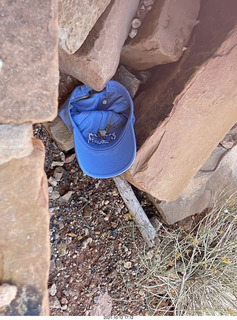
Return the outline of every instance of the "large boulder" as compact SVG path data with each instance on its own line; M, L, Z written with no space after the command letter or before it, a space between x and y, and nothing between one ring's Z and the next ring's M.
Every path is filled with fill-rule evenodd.
M155 2L151 11L146 17L142 25L138 30L138 33L136 37L128 42L123 48L121 56L121 62L126 65L138 70L143 70L157 65L164 64L176 61L180 58L191 35L192 30L196 22L200 7L200 0L166 0L164 1L155 1Z
M47 287L50 259L49 228L48 193L47 179L44 170L44 163L45 155L43 143L39 140L33 139L33 152L29 156L19 159L14 159L0 166L0 179L1 183L0 192L0 209L1 213L0 238L0 277L1 283L7 283L14 284L17 288L17 294L13 301L5 308L4 315L24 316L29 315L48 315L48 292Z
M182 193L177 200L169 202L165 201L160 201L150 196L150 198L161 214L166 223L172 224L185 218L195 214L202 213L205 209L212 208L215 202L228 199L230 197L236 192L237 188L237 145L232 147L234 148L226 149L219 145L214 150L211 155L192 180ZM237 143L237 136L235 139L235 143Z
M57 0L41 1L33 0L29 3L23 0L17 1L2 0L1 2L0 63L0 123L13 122L13 123L50 121L54 119L57 113L58 81L58 47L57 24Z
M90 1L86 0L59 0L58 7L59 39L59 44L61 48L65 50L69 54L73 54L79 49L91 30L98 19L107 7L111 0L105 0L101 1L99 0Z
M77 52L71 55L59 48L59 63L60 71L70 75L97 91L102 90L106 84L114 75L119 64L121 51L130 29L131 21L135 14L138 6L139 0L133 0L129 1L125 0L119 0L111 2L99 19L83 44Z
M142 144L138 141L139 149L134 163L130 169L124 174L125 178L140 189L145 191L160 200L173 201L179 197L218 144L236 122L237 118L237 94L235 86L237 79L237 73L233 68L237 59L237 49L236 45L237 37L237 27L235 27L212 57L201 65L186 84L184 88L181 92L174 100L171 106L163 105L166 109L170 107L169 112L160 115L160 123L156 118L159 111L159 107L150 114L150 119L155 121L157 127L148 133L150 134ZM149 128L149 123L144 121L142 128L138 118L138 123L136 129L137 135L143 139L139 131ZM145 115L152 111L146 98L139 103L147 108Z

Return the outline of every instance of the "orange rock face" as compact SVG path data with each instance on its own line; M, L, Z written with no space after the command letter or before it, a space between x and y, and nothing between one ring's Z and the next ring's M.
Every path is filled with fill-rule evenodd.
M121 62L137 70L143 70L158 65L173 62L178 60L182 54L185 46L186 46L191 35L192 30L196 22L200 7L200 0L167 0L163 1L155 1L151 13L149 13L144 21L144 24L139 28L137 36L123 47L121 58Z
M0 238L0 276L1 282L13 282L17 287L17 296L5 310L5 315L21 315L37 313L38 315L47 313L47 286L49 267L50 254L49 235L49 223L48 200L47 180L44 170L44 147L41 141L34 139L33 142L34 150L30 156L19 159L14 159L1 166L0 171L1 190L0 197L0 209L1 213ZM35 311L31 310L32 306L38 306Z
M173 103L173 107L169 115L163 120L142 145L138 151L136 159L132 167L125 173L124 177L140 189L144 190L160 200L173 201L181 194L221 140L237 121L237 93L235 88L235 84L237 80L237 73L232 69L237 60L237 49L236 45L237 37L237 28L234 28L211 59L206 61L186 84L183 90L176 98ZM145 106L145 99L143 103Z
M88 36L86 40L81 47L75 54L69 55L63 49L59 50L59 66L61 71L74 77L95 90L99 91L103 89L105 85L114 75L119 64L121 50L128 35L131 25L131 21L135 14L138 6L139 0L133 0L128 2L127 0L118 0L110 4L97 22L93 29Z
M43 1L32 0L29 4L24 1L12 1L2 0L1 6L0 61L1 68L0 91L0 123L9 122L15 123L48 121L53 120L57 112L58 82L58 51L57 28L57 0Z
M59 44L68 54L72 54L76 52L81 46L96 22L101 15L109 4L111 0L106 0L102 1L98 0L90 1L86 0L82 1L72 0L59 0L59 17L58 21L59 25Z

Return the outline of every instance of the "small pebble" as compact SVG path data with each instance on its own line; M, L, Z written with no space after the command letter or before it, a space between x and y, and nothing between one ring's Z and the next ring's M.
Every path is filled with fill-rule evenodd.
M48 182L51 186L55 187L57 185L57 181L54 177L50 177L48 180Z
M67 193L60 198L60 203L63 203L68 202L74 192L72 191L68 191Z
M57 289L56 284L54 284L50 287L49 292L49 293L51 296L55 296L57 292Z
M137 34L137 29L133 28L132 27L129 33L129 37L131 38L134 38Z
M60 221L59 224L59 228L61 231L64 227L64 223Z
M154 0L143 0L143 2L145 6L145 7L152 6L154 4Z
M58 161L53 161L51 164L51 168L53 168L59 166L63 166L64 164L64 162Z
M132 264L130 261L129 262L125 262L124 265L125 268L127 269L131 268Z
M67 245L66 243L62 243L58 245L57 246L58 252L58 256L61 257L61 256L65 256L67 252ZM58 263L57 266L58 268Z
M58 299L56 298L58 297L54 297L54 300L50 303L50 307L53 309L60 309L61 307L61 305Z
M60 152L60 155L61 161L65 163L65 158L66 158L64 153L62 152Z
M60 196L60 195L58 191L54 190L50 195L50 197L49 195L50 200L55 200L61 197Z
M75 159L76 155L75 153L73 154L72 154L66 157L65 162L65 163L69 163L73 161Z
M61 301L61 303L65 305L66 303L67 305L68 301L66 298L62 298Z
M61 167L56 167L54 171L54 175L53 173L55 179L57 180L55 181L60 181L63 175L64 171L65 170Z
M136 29L140 27L141 25L141 21L139 19L135 18L136 19L133 19L131 24L133 29L134 27Z
M53 258L50 262L50 272L52 272L56 267L55 261Z

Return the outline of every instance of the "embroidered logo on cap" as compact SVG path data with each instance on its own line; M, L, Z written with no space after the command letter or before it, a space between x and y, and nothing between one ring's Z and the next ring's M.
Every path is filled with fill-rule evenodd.
M116 140L117 136L116 137L116 132L110 133L111 129L117 124L119 120L112 124L111 123L112 120L110 120L110 121L103 130L99 128L96 133L89 132L88 135L88 143L94 143L98 145L105 144L107 144L115 140Z

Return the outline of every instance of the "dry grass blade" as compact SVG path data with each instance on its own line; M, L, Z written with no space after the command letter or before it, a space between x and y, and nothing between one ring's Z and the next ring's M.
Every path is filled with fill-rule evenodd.
M223 202L217 202L212 210L188 233L179 228L169 232L163 225L163 229L160 246L160 250L150 259L145 255L141 259L141 263L145 266L147 271L139 282L146 294L148 307L152 315L156 315L160 313L176 315L237 315L237 199L236 194L232 194L234 195ZM223 194L219 198L223 199Z

